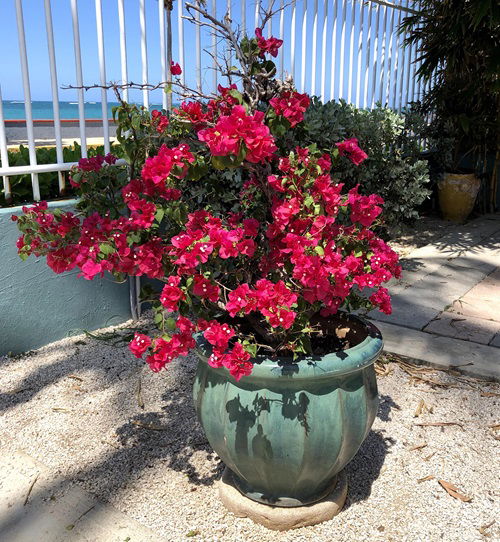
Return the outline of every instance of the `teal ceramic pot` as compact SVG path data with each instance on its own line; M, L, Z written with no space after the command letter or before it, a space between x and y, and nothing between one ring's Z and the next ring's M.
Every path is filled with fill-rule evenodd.
M200 359L194 385L194 400L197 414L211 446L232 472L235 484L244 495L256 501L277 506L301 506L320 500L331 490L341 469L353 458L370 430L378 408L378 399L376 377L373 365L382 351L383 343L379 330L372 324L350 316L364 332L365 338L355 346L342 351L318 357L305 357L300 360L256 358L252 374L236 382L225 369L213 369L206 361L211 352L208 344L200 341L198 350Z

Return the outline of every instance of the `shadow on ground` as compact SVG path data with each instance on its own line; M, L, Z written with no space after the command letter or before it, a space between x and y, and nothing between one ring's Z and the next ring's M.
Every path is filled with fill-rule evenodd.
M371 493L371 489L374 482L378 479L386 457L395 442L391 437L384 436L384 430L371 430L355 456L349 464L344 468L348 481L348 494L346 504L346 508L357 502L368 499ZM401 410L400 406L394 402L390 396L386 395L379 395L380 402L377 417L381 420L386 422L391 420L391 414L392 410Z
M355 457L344 469L348 482L348 494L345 507L347 508L357 502L368 499L371 493L372 486L379 476L386 457L391 447L396 442L390 437L384 436L383 431L377 431L371 430Z

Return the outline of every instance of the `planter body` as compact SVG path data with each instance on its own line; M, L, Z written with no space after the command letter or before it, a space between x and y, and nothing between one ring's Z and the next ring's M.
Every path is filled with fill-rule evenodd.
M438 194L440 206L444 219L460 223L466 222L465 221L473 209L480 186L480 179L473 174L459 174L445 173L442 180L438 184Z
M362 343L344 351L316 358L304 358L295 362L259 359L251 375L236 382L225 369L214 369L205 362L210 352L203 343L194 388L194 399L198 417L213 448L232 472L235 483L243 494L256 501L277 506L301 506L319 500L331 491L339 471L353 458L369 431L377 412L378 402L376 378L373 364L381 352L383 345L379 330L367 322L368 336Z

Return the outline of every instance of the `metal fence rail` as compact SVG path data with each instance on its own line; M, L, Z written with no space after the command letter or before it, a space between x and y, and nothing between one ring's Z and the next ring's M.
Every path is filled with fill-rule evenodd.
M360 107L372 107L378 102L397 110L420 98L424 89L415 78L416 65L416 48L402 48L403 38L396 32L403 16L416 9L413 0L385 1L381 0L257 0L234 2L223 0L208 0L207 5L211 12L220 17L227 13L242 32L252 35L262 16L262 9L274 3L274 8L284 7L268 22L268 33L285 40L276 60L279 77L293 76L299 91L319 95L323 101L341 98ZM79 87L96 83L105 84L108 80L107 66L120 66L120 82L128 82L130 75L130 26L133 22L139 29L141 82L168 82L171 78L169 68L172 57L183 66L182 82L205 92L215 90L218 83L224 84L211 55L224 54L223 45L203 27L195 27L185 20L186 10L184 0L174 0L172 11L166 10L164 0L105 0L93 0L94 10L87 9L92 0L57 0L57 10L70 10L72 26L72 46L74 57L74 79L68 83ZM9 176L31 173L33 200L40 200L38 172L59 171L59 190L65 187L62 173L74 165L63 160L59 102L61 95L54 35L68 30L54 25L53 10L50 0L29 0L30 4L43 3L45 18L38 28L26 28L22 0L3 0L15 4L15 12L26 117L26 126L30 164L26 166L8 166L7 142L0 86L0 169L6 197L10 194ZM25 35L27 31L46 36L49 63L57 163L37 165L35 149L36 141L32 111L30 72ZM85 51L82 59L81 33L83 21L91 18L94 26L99 80L89 80L84 71ZM84 89L77 90L79 135L83 157L87 155L87 141ZM101 89L102 117L102 136L106 153L110 147L110 127L108 117L108 93ZM109 10L112 3L114 22L112 26L103 24L103 6ZM164 108L171 108L175 95L162 93L161 103ZM150 91L144 89L140 100L146 108L150 103ZM116 40L119 46L111 51L106 50L107 38ZM125 99L131 98L125 88L123 95ZM150 30L154 18L154 36ZM11 22L2 19L0 26Z

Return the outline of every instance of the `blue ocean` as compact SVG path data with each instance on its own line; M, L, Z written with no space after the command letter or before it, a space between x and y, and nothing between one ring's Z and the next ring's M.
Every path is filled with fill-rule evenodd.
M24 101L19 100L2 100L4 119L11 119L22 120L26 118ZM32 111L33 119L53 119L53 105L51 101L32 101ZM60 119L79 119L78 102L59 102L60 114ZM102 119L102 109L101 102L85 102L85 119ZM108 102L108 118L112 118L112 107L119 105L117 102ZM162 109L162 104L151 104L150 109Z

